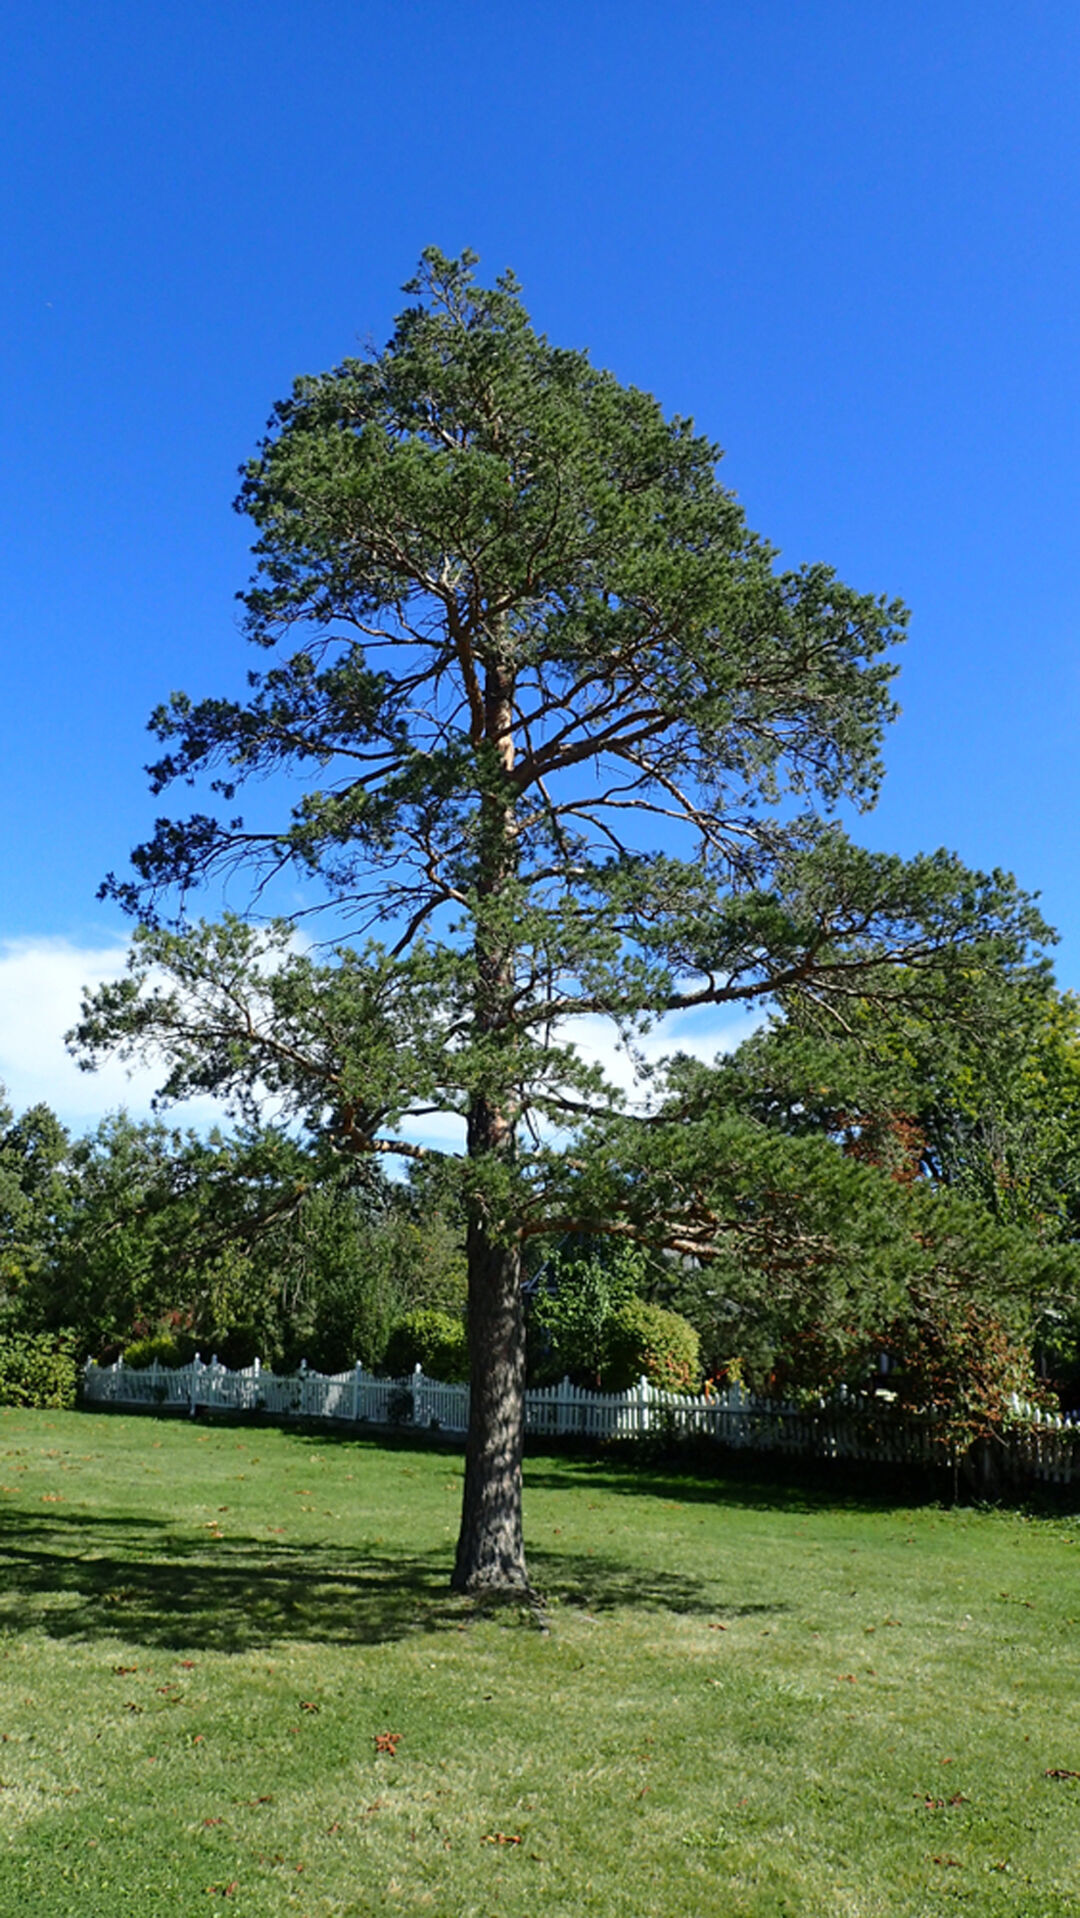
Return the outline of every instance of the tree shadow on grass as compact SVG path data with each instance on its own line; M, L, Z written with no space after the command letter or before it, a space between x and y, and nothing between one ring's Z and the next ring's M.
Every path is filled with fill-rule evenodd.
M805 1461L785 1457L773 1462L760 1454L744 1459L729 1453L704 1461L698 1453L684 1461L676 1458L655 1462L603 1454L577 1452L561 1457L526 1458L525 1473L527 1489L563 1492L594 1489L639 1499L656 1498L676 1504L702 1503L717 1507L805 1516L827 1512L882 1514L942 1504L943 1482L928 1471L898 1469L887 1478L882 1468L827 1461Z
M532 1437L527 1444L523 1471L527 1489L565 1490L595 1488L635 1497L654 1497L681 1503L699 1502L738 1509L773 1511L803 1516L825 1511L882 1514L952 1503L951 1473L942 1468L872 1460L828 1459L725 1447L707 1439L674 1448L658 1457L648 1441L589 1442L571 1438L561 1442ZM422 1460L438 1450L460 1466L461 1439L409 1428L360 1434L352 1426L323 1431L309 1425L288 1429L288 1437L302 1446L319 1450L336 1441L376 1455L413 1455Z
M451 1631L492 1609L484 1598L468 1599L450 1593L447 1549L405 1555L245 1538L193 1541L179 1536L164 1520L76 1514L10 1517L0 1520L0 1629L19 1634L36 1630L55 1640L88 1641L108 1637L168 1650L196 1649L236 1654L290 1642L362 1647L396 1641L414 1633ZM552 1600L598 1613L625 1607L684 1618L782 1611L783 1605L728 1606L714 1585L688 1572L654 1568L614 1557L534 1549L529 1558L537 1589Z
M716 1583L679 1570L664 1570L596 1554L557 1553L534 1547L528 1553L530 1572L540 1593L553 1601L578 1606L597 1616L622 1608L686 1618L728 1619L765 1614L776 1616L790 1609L786 1602L728 1603Z

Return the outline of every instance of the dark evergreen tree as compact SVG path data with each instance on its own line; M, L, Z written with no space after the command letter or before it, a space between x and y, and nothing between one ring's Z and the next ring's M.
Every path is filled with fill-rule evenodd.
M472 1406L455 1586L465 1589L526 1584L520 1501L524 1370L521 1263L526 1238L577 1224L713 1250L717 1214L681 1176L675 1127L668 1173L638 1172L629 1132L607 1129L619 1098L573 1049L574 1019L604 1014L628 1037L664 1012L809 994L822 1006L906 991L912 978L1028 936L1035 923L1007 878L972 876L943 853L908 863L859 851L821 816L839 798L873 802L902 606L849 589L821 564L785 572L717 478L718 449L684 420L533 330L509 274L487 290L474 281L474 259L428 252L386 350L297 383L245 473L239 504L256 528L257 573L244 598L249 636L268 658L243 700L172 698L153 721L165 749L153 772L154 790L211 776L210 803L189 819L162 819L113 894L150 923L126 988L101 992L80 1029L85 1049L165 1038L174 1051L170 1090L277 1083L344 1148L424 1158L401 1129L435 1111L459 1114L466 1143L453 1175L467 1219ZM174 933L152 923L169 897L242 866L261 884L291 868L367 943L320 967L283 949L257 982L259 939L236 925ZM266 776L287 772L303 792L268 826ZM255 818L237 812L237 793L254 780L263 795ZM163 963L176 986L153 985Z

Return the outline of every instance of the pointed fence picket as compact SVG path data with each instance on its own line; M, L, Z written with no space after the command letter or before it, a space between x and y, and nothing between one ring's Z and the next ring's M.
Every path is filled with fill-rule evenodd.
M601 1393L564 1381L526 1392L526 1431L533 1438L613 1439L672 1433L704 1436L728 1447L811 1457L928 1466L956 1463L939 1421L931 1414L903 1414L871 1395L841 1394L807 1403L756 1397L737 1384L695 1397L661 1390L643 1378L623 1394ZM196 1355L189 1365L179 1368L86 1364L83 1377L83 1402L155 1409L183 1407L193 1416L201 1408L239 1413L264 1412L278 1418L329 1418L358 1425L406 1426L460 1436L468 1427L469 1387L427 1378L420 1368L399 1379L377 1378L358 1365L337 1375L324 1375L302 1364L296 1373L276 1374L258 1362L236 1371ZM1013 1398L1010 1418L1001 1435L1009 1476L1063 1483L1080 1482L1080 1422Z

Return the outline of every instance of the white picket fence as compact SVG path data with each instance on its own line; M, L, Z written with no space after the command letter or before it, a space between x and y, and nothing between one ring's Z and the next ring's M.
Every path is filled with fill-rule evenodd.
M728 1447L811 1457L919 1465L951 1465L954 1461L938 1420L929 1415L901 1414L871 1395L840 1394L808 1405L753 1396L738 1385L694 1397L667 1392L643 1379L623 1394L603 1394L563 1382L526 1392L526 1430L535 1437L630 1438L673 1431L708 1437ZM326 1376L303 1365L293 1374L275 1374L258 1363L237 1371L197 1357L183 1368L106 1366L86 1361L83 1384L83 1402L160 1408L213 1409L309 1419L323 1417L378 1426L404 1425L460 1436L468 1427L469 1387L428 1379L418 1365L413 1374L397 1379L377 1378L361 1368ZM1080 1483L1080 1423L1013 1398L1013 1418L1004 1431L1009 1477Z

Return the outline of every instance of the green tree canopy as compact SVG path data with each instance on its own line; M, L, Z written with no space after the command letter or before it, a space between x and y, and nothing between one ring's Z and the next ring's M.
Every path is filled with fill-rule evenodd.
M465 1281L459 1230L407 1187L387 1182L377 1161L340 1157L320 1139L304 1140L272 1127L246 1123L231 1133L200 1134L117 1113L70 1145L60 1180L62 1204L54 1207L31 1274L25 1275L12 1308L29 1330L71 1329L83 1354L100 1355L145 1334L171 1330L237 1363L257 1354L270 1363L294 1363L302 1356L323 1369L380 1363L389 1333L402 1314L419 1307L444 1307L461 1314Z

